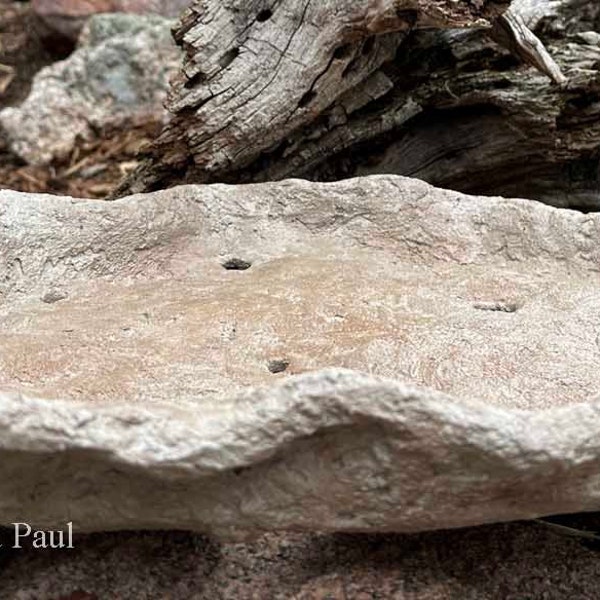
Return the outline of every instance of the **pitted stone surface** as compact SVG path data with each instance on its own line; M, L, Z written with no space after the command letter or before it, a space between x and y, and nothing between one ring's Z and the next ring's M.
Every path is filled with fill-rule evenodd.
M10 460L0 461L0 521L11 522L24 512L44 527L64 521L66 507L79 528L88 530L155 527L190 528L229 537L252 535L271 529L371 531L416 531L598 508L599 450L595 442L600 406L594 401L600 381L597 365L600 312L600 219L525 201L469 197L402 177L375 177L330 184L295 181L249 186L187 186L107 203L0 191L0 340L0 441ZM39 488L51 489L43 507L35 498Z

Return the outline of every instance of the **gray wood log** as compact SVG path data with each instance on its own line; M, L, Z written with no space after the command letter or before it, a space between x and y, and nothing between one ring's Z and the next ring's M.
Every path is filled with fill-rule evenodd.
M577 29L598 29L600 9L575 0L528 0L481 2L430 0L339 0L324 2L313 0L229 0L197 0L184 16L174 35L187 54L182 70L171 91L169 108L175 116L145 157L139 169L118 188L116 195L159 188L183 182L238 182L300 177L325 180L372 173L389 172L418 177L439 185L476 193L498 193L538 198L554 204L594 206L597 201L596 153L599 143L598 71L600 43L593 32L583 33ZM536 28L548 41L548 50L530 28Z

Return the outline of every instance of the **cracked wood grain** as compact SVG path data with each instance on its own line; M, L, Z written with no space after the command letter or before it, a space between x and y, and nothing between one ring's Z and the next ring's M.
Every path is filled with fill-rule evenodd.
M155 162L147 171L149 178L138 172L130 181L131 192L156 185L156 180L193 167L200 182L218 179L222 173L245 166L282 143L287 135L313 121L340 96L359 85L386 62L391 60L410 30L421 27L450 28L491 27L492 21L508 7L509 0L487 0L476 3L446 0L370 0L354 1L280 0L276 2L234 0L224 3L213 0L197 0L184 16L175 37L185 52L184 66L172 87L168 107L176 116L157 141L152 156Z
M217 3L207 0L193 4L174 35L187 55L181 73L171 89L169 108L175 115L138 168L117 190L114 196L187 182L249 182L295 177L326 180L386 171L423 178L435 184L475 193L502 193L510 183L510 195L526 195L562 205L588 203L589 190L573 190L567 199L547 194L547 189L558 186L546 180L571 167L556 168L553 164L587 159L595 134L584 136L582 124L574 123L564 135L559 123L572 119L570 108L594 93L594 76L583 79L580 70L598 63L590 48L554 42L550 52L531 29L553 23L562 28L580 11L577 0L522 0L480 3L477 10L468 2L422 1L335 3L291 0ZM482 107L472 124L454 119L454 112L473 107ZM396 151L408 127L417 131L417 146ZM431 111L449 116L448 123L432 131ZM517 179L537 182L520 192Z
M556 83L563 84L567 81L560 68L539 39L528 27L525 21L518 13L509 10L497 18L492 29L492 37L526 62L534 66L549 77Z

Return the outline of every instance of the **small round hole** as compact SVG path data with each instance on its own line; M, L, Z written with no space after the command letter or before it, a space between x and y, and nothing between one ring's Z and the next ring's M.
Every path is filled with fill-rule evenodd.
M259 12L259 13L255 19L259 22L264 22L268 20L272 17L273 13L270 9L266 9Z
M223 268L227 270L232 270L241 271L249 269L253 264L240 258L231 258L222 263Z
M271 373L275 374L285 372L291 363L287 360L271 360L268 364L268 369Z

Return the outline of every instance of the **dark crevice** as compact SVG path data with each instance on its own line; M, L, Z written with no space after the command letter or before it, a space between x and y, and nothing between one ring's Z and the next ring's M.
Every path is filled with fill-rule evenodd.
M413 28L416 23L418 19L418 12L415 10L408 9L404 10L397 10L396 13L399 19L403 21L407 24L408 28Z
M366 39L361 50L362 54L366 56L366 55L371 54L375 46L375 36L370 36L370 37Z
M586 93L588 94L583 94L575 98L568 100L567 105L568 107L577 111L580 111L600 101L600 95L597 93Z
M219 66L223 69L227 68L235 59L239 56L240 52L239 48L235 47L237 48L233 48L224 54L219 60Z
M188 79L183 86L187 89L191 89L205 82L207 78L205 73L199 71Z
M500 72L505 71L509 71L518 67L522 62L512 54L505 54L500 57L490 60L490 66L492 70Z
M309 90L302 96L298 104L299 108L303 108L307 106L317 97L317 93L313 90Z
M336 60L341 60L346 58L353 53L354 47L352 44L345 44L340 46L334 51L333 58Z
M534 519L534 522L540 526L547 527L558 535L564 535L574 540L578 540L582 545L591 550L600 551L600 513L596 512L589 513L577 513L554 515Z
M358 59L354 59L346 66L342 73L342 78L347 78L352 72L356 71L357 67L359 63Z

